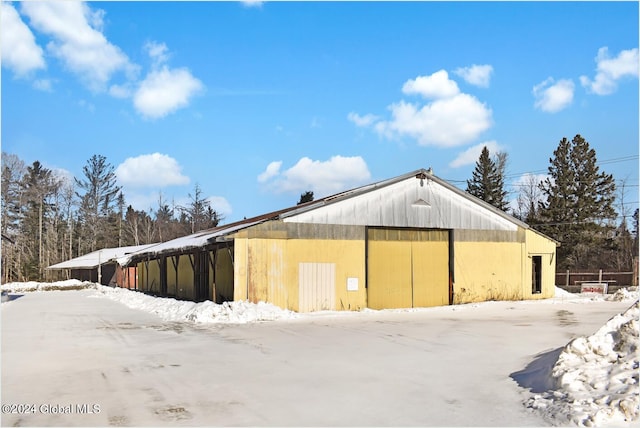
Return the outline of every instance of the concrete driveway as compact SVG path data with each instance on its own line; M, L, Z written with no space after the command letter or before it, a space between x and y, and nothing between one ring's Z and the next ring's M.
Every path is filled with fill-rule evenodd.
M521 403L531 392L518 385L511 375L525 368L539 354L563 347L572 337L591 334L615 314L624 311L630 303L612 302L575 303L567 302L499 302L407 312L369 312L353 314L318 314L291 320L246 325L175 323L164 323L157 317L106 299L95 298L95 290L26 293L23 297L2 304L2 426L465 426L541 426L547 423Z

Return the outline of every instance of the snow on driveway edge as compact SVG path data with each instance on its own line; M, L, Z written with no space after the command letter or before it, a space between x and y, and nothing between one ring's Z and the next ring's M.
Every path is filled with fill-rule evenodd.
M198 303L191 301L185 301L168 298L150 296L142 293L121 288L115 288L104 286L97 286L98 295L91 297L103 297L119 302L130 308L141 310L155 314L166 321L188 321L198 323L230 323L239 324L295 318L297 314L268 303L260 302L256 304L245 301L226 302L219 304L208 301Z

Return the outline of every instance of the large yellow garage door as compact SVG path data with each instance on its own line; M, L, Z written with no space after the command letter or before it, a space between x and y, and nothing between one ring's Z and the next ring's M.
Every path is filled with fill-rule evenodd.
M421 230L378 228L368 228L367 276L368 306L373 309L404 308L449 305L449 263L448 230Z

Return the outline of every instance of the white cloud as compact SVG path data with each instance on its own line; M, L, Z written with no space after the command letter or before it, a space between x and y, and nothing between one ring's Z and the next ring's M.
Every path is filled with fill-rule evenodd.
M401 101L389 106L393 118L388 121L379 121L373 127L380 135L391 139L405 135L416 139L420 145L430 146L451 147L462 145L474 140L492 125L492 111L473 96L466 94L459 94L451 98L441 99L422 106Z
M194 77L189 70L185 68L173 69L163 66L160 70L152 71L141 83L134 96L133 102L135 107L139 113L148 118L160 118L188 105L191 98L202 90L204 86L201 81Z
M494 68L490 65L475 65L475 64L470 67L459 68L454 71L454 73L460 76L468 83L476 86L483 87L488 87L490 82L490 78Z
M361 127L365 127L370 126L380 118L372 114L368 114L361 116L354 112L350 112L347 117L349 121L353 122L356 126Z
M512 212L522 214L526 214L529 209L529 204L532 202L540 201L544 199L542 192L538 186L548 178L553 179L547 174L537 174L525 173L518 178L510 185L514 188L512 194L518 195L509 201L509 206Z
M551 113L555 113L565 108L571 104L573 100L574 90L575 86L572 80L564 79L554 83L554 79L550 77L539 84L534 86L532 92L535 98L534 106L543 111Z
M262 183L267 181L271 178L278 175L279 174L282 163L282 161L275 161L270 163L267 167L265 171L258 176L258 182Z
M63 168L59 168L53 167L52 172L53 176L63 183L64 186L69 186L73 187L75 182L74 179L74 174L68 170Z
M622 51L614 58L609 57L608 48L603 47L599 49L595 60L597 64L596 68L597 72L593 81L586 76L580 76L581 84L589 91L599 95L607 95L613 93L617 88L617 82L624 77L633 77L637 78L639 75L639 57L638 48Z
M518 187L527 186L536 186L550 177L548 174L537 174L525 173L518 178L518 179L514 181L513 185Z
M156 67L167 62L169 58L168 49L166 44L152 41L145 44L144 48L147 52L152 60L155 67Z
M362 116L352 112L348 114L348 119L358 126L365 127L371 127L381 136L388 139L394 139L405 136L416 139L418 144L426 146L452 147L466 144L478 138L480 134L492 126L492 110L472 95L461 93L456 83L450 80L446 71L441 70L428 76L420 76L415 79L405 82L402 89L405 94L418 94L435 100L423 104L419 103L410 103L403 100L392 104L388 108L392 117L388 120L381 120L376 116L369 114Z
M487 141L471 147L459 154L453 161L449 163L449 167L456 168L463 166L475 164L478 160L485 145L489 151L492 156L503 149L496 141L492 140L491 141Z
M455 96L460 92L456 82L449 79L448 74L444 69L427 76L419 76L415 79L406 81L402 88L403 93L408 94L419 94L426 98L438 99L443 98L449 98Z
M125 99L130 97L133 91L132 90L130 86L126 84L124 85L113 84L109 89L109 93L112 97L117 98Z
M137 67L129 62L128 57L117 47L110 43L102 33L102 19L104 12L100 10L93 12L84 2L59 1L55 2L22 2L22 10L30 19L31 25L40 31L53 37L47 46L48 51L63 61L70 70L80 76L81 80L93 91L102 91L115 72L124 71L130 76L137 72Z
M158 206L158 192L146 192L138 190L132 189L127 188L123 193L125 197L125 202L126 206L131 205L133 209L139 211L143 211L150 214L153 210L157 210ZM170 208L171 206L170 202L169 204Z
M52 81L49 79L37 79L33 81L33 87L36 89L47 92L52 92Z
M264 2L265 1L255 0L241 0L241 3L246 7L250 8L252 7L257 8L261 8Z
M231 205L225 197L219 196L211 196L205 199L210 203L212 209L213 209L224 216L228 216L232 213L232 209Z
M42 48L36 44L34 35L25 23L23 22L15 8L10 4L3 1L0 5L0 14L2 17L2 24L0 27L0 45L2 65L12 70L16 75L21 77L27 75L35 70L42 69L46 67Z
M281 173L276 168L272 166L272 172L278 172L269 176L268 186L277 193L298 193L309 190L313 191L316 197L322 197L364 184L370 179L371 175L363 158L359 156L345 157L337 155L326 161L313 160L307 157L303 157L292 167ZM269 167L280 162L272 162Z
M95 105L85 100L80 100L79 102L78 100L78 105L83 108L87 110L92 113L95 112Z
M120 184L132 187L151 187L160 188L175 185L184 185L189 183L189 178L181 173L182 168L175 159L167 155L158 153L142 155L136 157L128 158L116 168L116 175Z

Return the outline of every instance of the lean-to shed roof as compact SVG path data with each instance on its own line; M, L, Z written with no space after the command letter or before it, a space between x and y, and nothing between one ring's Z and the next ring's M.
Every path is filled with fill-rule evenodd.
M55 270L60 269L89 269L96 268L98 265L113 261L118 258L126 255L144 250L157 244L146 244L148 245L129 246L113 248L107 248L95 251L66 261L49 266L47 269L51 269Z

